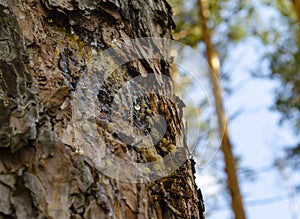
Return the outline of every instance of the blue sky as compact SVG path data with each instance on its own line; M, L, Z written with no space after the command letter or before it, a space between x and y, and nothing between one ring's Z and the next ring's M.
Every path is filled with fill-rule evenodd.
M270 108L274 102L274 89L279 85L279 81L253 78L249 77L249 70L260 61L256 43L250 40L231 50L230 58L233 63L240 63L233 69L230 83L232 87L240 87L230 96L224 96L224 100L226 107L227 115L231 115L237 110L242 108L243 110L239 116L229 122L229 129L232 142L234 146L234 151L236 155L241 156L241 166L248 167L254 170L258 170L263 167L267 167L273 164L275 158L281 156L283 147L297 142L296 136L292 133L291 128L287 125L279 125L280 114L275 111L271 111ZM292 215L289 201L286 197L289 191L287 183L276 169L277 168L273 168L258 175L255 181L245 179L241 179L241 188L246 208L247 215L249 219L261 219L265 218L280 219L285 218L296 219L300 219L299 205ZM231 218L232 214L229 206L216 211L207 219L227 218ZM299 183L296 178L290 176L289 183L294 184ZM205 197L206 186L207 182L203 182L201 187ZM300 204L300 196L296 196L296 202ZM242 83L242 86L236 86Z

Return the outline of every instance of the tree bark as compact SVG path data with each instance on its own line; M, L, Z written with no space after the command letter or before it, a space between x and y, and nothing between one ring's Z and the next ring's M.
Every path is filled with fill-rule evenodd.
M213 91L215 102L215 106L217 114L218 126L221 140L221 149L223 153L225 165L225 169L227 177L228 186L231 196L231 203L234 215L236 219L245 219L246 217L241 195L237 176L236 171L236 166L228 131L227 120L223 104L221 87L219 83L220 67L220 62L217 51L214 46L211 40L211 30L208 26L209 16L210 16L209 3L207 0L198 0L199 10L199 16L202 22L202 29L204 38L204 42L206 46L206 52L208 63L211 68L210 75L210 79Z
M298 0L292 0L293 5L295 13L296 13L297 19L297 24L300 25L300 1ZM298 31L297 36L297 43L300 44L300 31Z
M147 93L136 97L134 93L126 93L139 105L124 105L122 111L133 115L130 124L141 130L148 131L153 134L154 130L148 130L149 124L156 122L151 118L155 114L161 114L167 122L167 127L163 136L155 143L155 135L148 139L154 145L143 150L135 147L129 139L137 134L124 128L122 121L114 122L119 112L112 114L114 98L122 86L136 77L154 73L153 80L161 85L162 90L172 90L172 85L163 80L163 75L170 76L170 64L168 60L150 59L130 60L117 69L111 69L115 63L123 59L123 55L118 46L135 38L148 37L171 39L171 31L174 26L171 16L171 9L166 1L122 0L104 0L100 1L80 0L26 0L0 0L0 180L0 218L132 218L203 218L203 202L201 193L196 187L194 179L194 162L189 159L179 107L175 98L168 98L162 95ZM154 161L153 168L144 168L142 177L128 175L128 179L124 179L125 168L117 166L112 178L104 169L112 166L107 156L108 151L123 161L137 163ZM141 46L145 51L135 48L136 44L129 48L130 53L160 53L158 49L169 45ZM169 175L163 175L163 171L176 167L178 157L183 157L184 162ZM110 47L114 47L108 59L104 59L100 54ZM164 157L169 154L171 158L167 163ZM110 75L106 75L106 71L112 71ZM123 131L121 137L119 129Z
M300 24L300 1L298 0L292 0L293 6L294 6L294 10L295 10L298 21L298 24Z

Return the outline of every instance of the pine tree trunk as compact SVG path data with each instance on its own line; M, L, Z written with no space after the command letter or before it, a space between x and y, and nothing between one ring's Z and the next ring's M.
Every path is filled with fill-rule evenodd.
M221 141L221 148L224 158L225 167L225 171L227 176L227 187L230 192L231 198L231 205L235 218L236 219L246 219L246 214L244 208L242 197L239 186L239 181L238 181L236 164L228 131L228 127L227 120L225 112L224 107L221 88L219 83L220 73L220 62L217 51L214 46L211 40L212 39L211 30L208 26L209 17L210 17L209 1L205 0L198 0L199 12L199 16L201 19L201 23L205 46L206 46L206 52L208 63L211 68L210 75L210 81L212 86L215 102L215 106L217 114L218 124L219 133Z
M294 8L295 11L297 16L298 22L299 25L300 23L300 1L298 0L292 0L292 1Z
M147 37L170 39L173 26L170 7L166 1L124 0L104 0L100 1L82 0L26 0L0 0L0 172L0 218L102 218L203 218L203 206L201 194L196 188L194 180L194 163L188 156L184 132L180 112L180 107L172 93L172 84L162 76L170 76L170 64L168 59L132 59L136 54L168 52L168 43L159 39L157 45L151 41L129 41L136 38ZM122 104L126 83L140 76L154 82L154 87L159 84L162 93L137 93L131 90L124 95L134 100L132 104ZM156 113L162 115L166 122L166 131L157 139L160 123L154 119ZM145 140L134 142L134 136L138 136L137 130L144 130ZM141 142L149 147L145 148L135 146ZM128 129L128 124L133 125L136 129ZM133 169L127 169L131 160ZM152 161L148 168L143 164ZM129 43L126 48L124 53L124 42ZM125 112L130 118L121 117ZM141 48L136 44L145 43ZM125 61L128 54L131 60ZM172 95L159 95L165 92ZM153 77L146 77L154 72Z

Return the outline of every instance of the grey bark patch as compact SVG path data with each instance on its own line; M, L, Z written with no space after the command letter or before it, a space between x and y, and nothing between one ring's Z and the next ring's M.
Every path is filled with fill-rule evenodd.
M13 211L12 205L11 202L11 198L12 190L8 187L0 183L0 212L5 214L8 215L12 213Z
M32 91L34 86L31 76L26 72L23 60L25 55L23 36L14 13L11 9L0 4L0 84L0 120L1 124L0 129L0 148L10 147L11 151L15 152L27 145L28 141L36 138L36 124L38 117L38 99Z
M15 176L11 175L4 174L2 175L1 173L0 178L0 183L1 183L10 187L10 188L14 188L15 182L16 184L16 180Z

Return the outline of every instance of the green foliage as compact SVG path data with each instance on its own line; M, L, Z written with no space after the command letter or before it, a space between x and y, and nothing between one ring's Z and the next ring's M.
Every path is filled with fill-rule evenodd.
M284 120L288 120L294 125L296 133L299 133L300 129L300 51L293 52L292 50L286 51L287 50L281 52L276 55L269 55L271 72L272 76L279 78L282 86L277 89L277 93L276 97L275 108L281 112L283 116L282 119Z
M289 161L289 162L295 169L299 169L300 167L300 156L299 158L300 150L300 142L298 145L291 147L287 148L286 151L286 157Z
M300 35L299 27L296 23L296 18L291 4L286 1L279 0L275 1L265 1L267 4L271 5L278 10L282 27L281 32L276 31L275 43L270 39L262 39L265 44L273 45L274 49L265 55L265 59L269 60L269 64L270 76L278 79L281 81L281 85L276 92L276 99L274 108L282 112L282 121L287 121L291 122L295 129L296 134L300 132L300 45L297 40ZM268 32L267 34L272 34L272 32Z
M198 42L202 40L201 28L199 24L198 14L198 10L193 10L193 6L196 4L197 0L193 0L188 2L183 0L171 0L172 7L173 9L174 19L176 24L176 28L174 34L174 39L179 41L184 44L194 47L196 46Z

